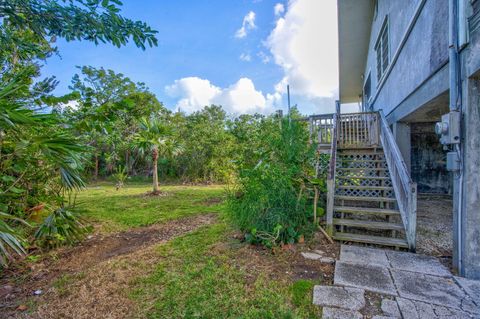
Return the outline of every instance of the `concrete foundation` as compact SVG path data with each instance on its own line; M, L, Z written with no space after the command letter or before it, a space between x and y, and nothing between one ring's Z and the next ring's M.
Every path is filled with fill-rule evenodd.
M463 140L463 171L461 195L459 196L461 200L461 207L460 218L454 217L454 227L457 226L457 236L460 231L460 241L457 245L461 250L454 256L458 263L458 267L461 275L469 278L480 279L480 78L475 77L467 80L466 90L466 94L463 106L463 129L464 133ZM461 227L458 227L457 219L461 221Z

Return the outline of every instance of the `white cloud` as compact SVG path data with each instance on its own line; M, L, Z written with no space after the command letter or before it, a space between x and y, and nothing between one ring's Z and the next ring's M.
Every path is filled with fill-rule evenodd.
M285 9L283 4L281 3L277 3L274 7L274 12L275 16L279 16L284 13Z
M256 55L261 59L262 63L266 64L270 62L271 59L269 55L265 54L265 52L261 51Z
M221 89L213 85L207 80L201 79L197 77L188 77L173 81L174 83L165 87L165 92L170 96L179 99L176 105L176 108L189 113L197 110L206 105L210 105L212 100L221 93Z
M214 85L209 80L196 77L183 78L166 87L166 92L171 96L177 99L176 108L186 112L193 112L211 104L220 104L230 113L253 113L258 112L266 114L285 105L286 87L289 83L292 96L292 105L298 103L300 110L304 113L325 113L334 111L334 102L338 94L338 57L336 0L290 0L286 8L276 10L277 20L274 28L265 42L268 52L259 51L256 55L265 63L274 62L283 69L283 74L270 93L265 94L256 89L251 79L247 78L242 78L232 85L222 88ZM248 31L255 28L255 12L249 12L244 18L242 26L237 32L236 37L241 38L247 36Z
M76 110L77 110L79 106L79 102L76 100L71 100L69 101L65 104L64 105L65 108L70 108Z
M247 35L248 31L252 30L252 29L256 28L255 21L256 14L252 11L251 11L247 13L243 19L242 25L241 28L236 31L235 36L237 38L245 38Z
M266 104L266 100L262 93L262 92L256 90L252 81L248 78L242 78L234 84L223 90L221 94L215 99L217 103L224 106L229 111L235 113L249 113L262 112L265 108Z
M246 62L250 62L251 60L251 55L247 53L242 53L239 58L241 60Z
M248 78L241 78L235 83L225 88L221 88L214 85L208 80L195 77L188 77L174 81L174 83L165 87L166 93L170 96L178 99L176 106L176 111L180 110L189 113L200 110L205 106L213 104L222 105L227 112L236 114L247 113L260 113L267 114L273 111L273 109L280 101L281 97L278 93L264 95L261 91L256 90L253 81Z
M336 28L337 24L336 1L332 0L325 1L311 0L291 0L284 16L277 19L275 27L270 34L265 44L272 54L274 62L283 69L284 76L275 87L275 91L284 94L289 83L292 93L306 98L316 105L325 96L331 103L332 109L338 84L338 49ZM330 107L330 103L326 104Z
M62 112L63 112L70 109L71 110L77 110L79 107L79 102L76 100L71 100L66 103L61 103L58 105L58 109Z

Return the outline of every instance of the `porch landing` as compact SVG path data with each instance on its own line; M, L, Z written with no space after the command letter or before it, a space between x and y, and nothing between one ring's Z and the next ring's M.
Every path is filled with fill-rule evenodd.
M397 251L342 245L340 259L336 262L334 280L334 286L314 286L313 303L323 307L323 318L358 318L371 317L376 319L387 318L480 318L480 281L470 280L453 276L448 269L439 262L436 258L429 256ZM364 312L368 308L372 308L372 301L366 302L366 295L381 302L380 310ZM348 302L344 302L347 295Z

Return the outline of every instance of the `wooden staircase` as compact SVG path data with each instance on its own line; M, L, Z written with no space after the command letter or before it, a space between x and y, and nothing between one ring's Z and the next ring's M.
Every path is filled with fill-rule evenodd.
M374 244L405 248L409 248L404 232L405 228L400 216L400 212L396 207L396 200L383 149L379 147L352 149L346 148L337 150L335 187L333 213L333 238L341 241Z
M310 121L310 133L318 133L317 143L320 152L328 152L330 156L327 183L328 188L326 217L327 231L338 241L405 248L415 252L416 230L416 184L412 182L400 152L382 112L372 112L341 114L337 105L337 112L333 114L311 116Z

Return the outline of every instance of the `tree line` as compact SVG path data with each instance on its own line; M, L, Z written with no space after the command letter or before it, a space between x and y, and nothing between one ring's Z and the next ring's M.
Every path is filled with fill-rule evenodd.
M80 73L73 77L70 97L75 97L76 104L68 107L63 103L54 106L52 111L58 115L73 134L78 137L85 148L84 175L87 180L104 179L116 175L120 171L129 176L141 176L155 178L160 182L164 180L176 180L189 183L205 183L226 182L232 179L235 169L241 161L242 152L246 151L252 146L251 133L259 129L262 121L266 121L269 117L261 115L248 115L230 116L220 106L212 105L190 114L168 110L142 83L135 83L125 76L110 70L86 66L79 69ZM155 177L155 171L160 176Z
M229 183L235 186L230 194L230 206L241 215L232 218L254 239L268 242L297 240L307 219L308 193L304 179L312 161L305 125L298 122L286 122L276 115L227 115L220 105L211 105L191 114L173 111L164 106L146 86L112 70L87 66L79 67L71 82L70 93L59 97L52 93L59 82L53 77L41 79L42 62L58 52L55 43L57 38L109 43L119 47L131 41L142 50L157 44L157 32L143 22L131 20L120 15L121 2L117 0L10 0L0 3L0 134L0 266L34 248L48 248L79 241L89 230L88 224L75 211L75 194L90 182L105 179L114 180L118 189L134 177L148 178L152 183L152 194L159 194L164 180L191 183ZM254 196L259 189L263 197ZM259 214L269 221L258 220ZM300 117L295 110L291 117ZM274 214L272 219L265 212Z

